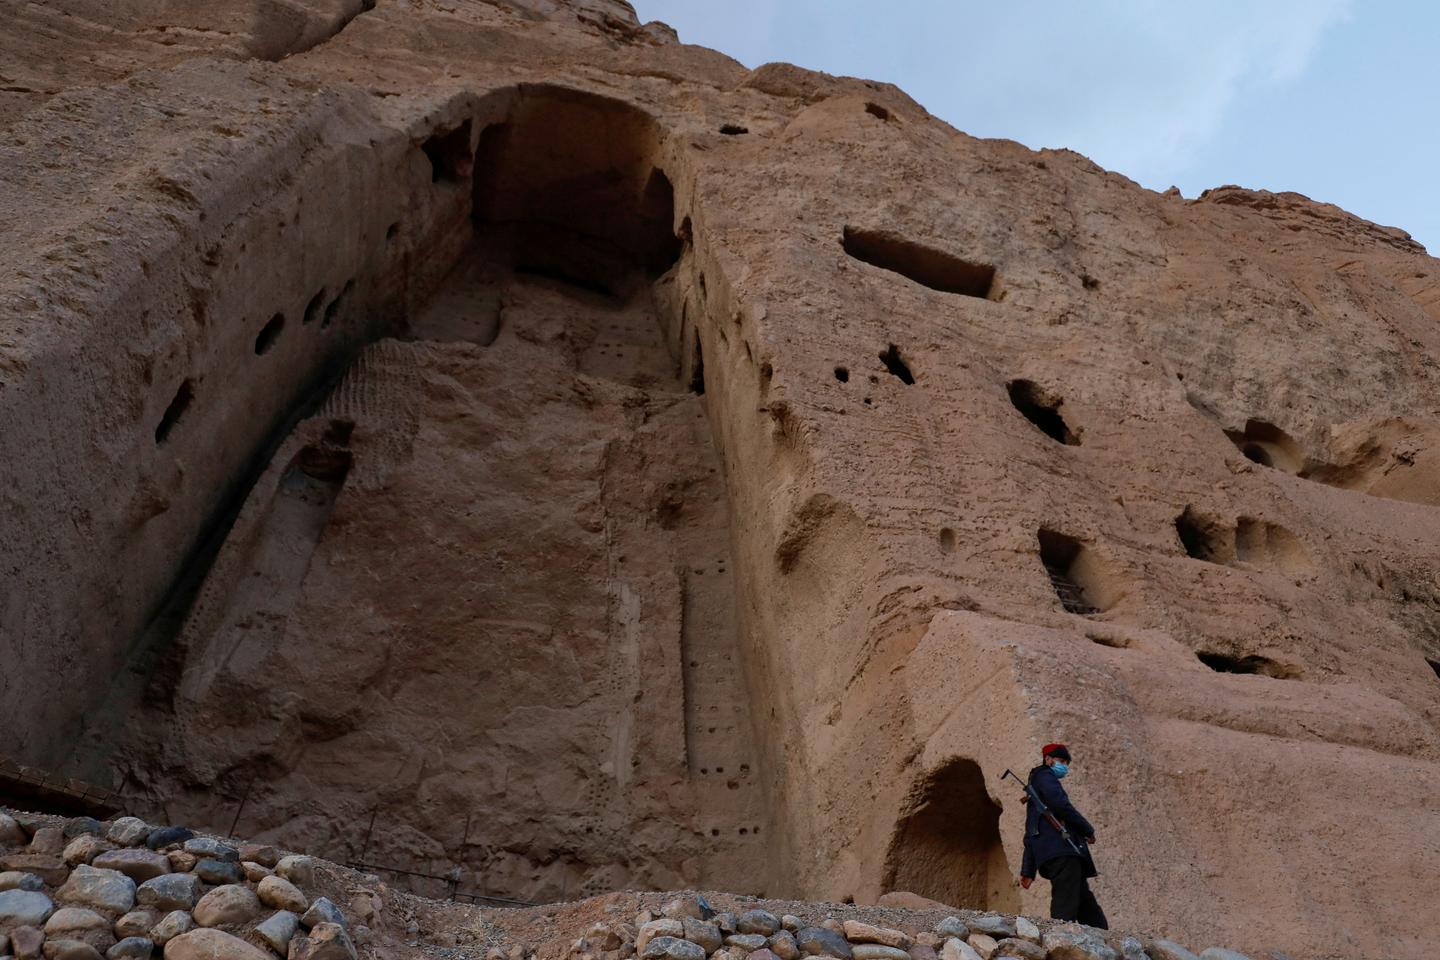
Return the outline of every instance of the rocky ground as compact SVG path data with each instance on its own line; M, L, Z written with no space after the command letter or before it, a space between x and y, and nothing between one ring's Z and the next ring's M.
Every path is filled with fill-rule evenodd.
M0 960L144 960L260 960L278 955L293 960L355 960L359 957L427 957L463 960L799 960L805 957L857 960L1195 960L1196 954L1173 942L1012 915L960 911L909 893L892 893L876 906L768 900L717 893L618 892L575 902L500 909L424 899L393 889L376 877L268 845L201 836L182 826L151 825L128 815L109 822L14 812L0 815L0 922ZM1198 960L1245 960L1239 953L1212 946Z

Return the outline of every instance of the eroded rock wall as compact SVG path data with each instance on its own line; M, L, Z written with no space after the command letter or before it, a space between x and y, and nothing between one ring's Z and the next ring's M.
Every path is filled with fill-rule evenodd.
M623 5L381 3L323 42L276 62L196 53L13 104L5 170L4 404L6 697L16 718L6 748L34 762L114 766L136 802L308 846L340 859L392 856L427 872L462 863L479 882L542 898L615 885L688 882L869 900L894 887L966 906L1042 911L1043 891L1014 885L1022 816L998 773L1062 738L1081 756L1072 791L1100 828L1101 898L1119 924L1314 955L1423 956L1412 920L1434 896L1417 853L1433 845L1440 603L1436 598L1435 364L1440 266L1404 235L1293 195L1220 188L1195 201L1147 192L1071 153L966 138L890 87L770 64L753 71L636 22ZM723 852L721 836L771 852L763 870Z

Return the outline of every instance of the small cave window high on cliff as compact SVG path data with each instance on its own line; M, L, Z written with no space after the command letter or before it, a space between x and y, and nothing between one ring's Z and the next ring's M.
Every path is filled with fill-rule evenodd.
M422 144L422 149L431 164L432 182L462 183L469 178L473 168L474 156L471 145L471 121L467 120L456 128L435 133Z
M930 289L980 298L990 298L995 276L994 266L967 261L944 252L902 238L889 232L868 230L846 226L843 231L842 244L844 251L852 257L876 267L899 274Z
M1293 668L1266 657L1255 655L1238 656L1212 651L1199 651L1195 654L1199 660L1213 671L1227 673L1260 675L1280 679L1295 679L1299 673Z
M972 760L956 758L924 778L906 799L891 840L882 879L886 889L907 891L941 902L977 909L1018 910L1018 900L999 832L1000 807L989 797L981 767Z
M1297 442L1277 426L1266 422L1252 419L1247 421L1245 428L1240 431L1226 431L1227 436L1247 459L1264 466L1271 467L1289 473L1303 475L1306 459L1303 450Z
M916 381L910 368L901 356L899 349L895 344L891 343L886 350L880 353L879 357L889 373L907 385L913 385ZM845 379L849 379L847 374Z
M1426 657L1426 662L1435 674L1438 680L1440 678L1440 660L1433 659Z
M1233 557L1233 533L1225 526L1199 514L1189 505L1175 520L1176 533L1188 557L1213 563L1228 563Z
M1080 445L1079 433L1071 429L1061 414L1062 399L1029 380L1017 379L1007 384L1007 391L1013 406L1033 425L1043 433L1057 442L1068 445Z
M173 430L180 422L194 399L194 388L191 380L187 379L181 383L169 405L168 405L155 429L154 435L156 444L161 444L167 441Z
M1052 586L1065 611L1073 614L1088 615L1099 613L1110 606L1110 587L1094 552L1079 540L1047 529L1040 529L1037 535L1042 563Z
M546 86L522 87L505 121L485 127L480 136L474 185L473 212L477 233L491 255L519 271L546 276L624 299L639 285L667 271L680 258L681 242L674 233L674 187L659 163L663 136L650 116L623 101Z
M277 313L271 319L259 332L254 343L254 354L262 355L270 351L274 346L284 328L285 318L283 314Z

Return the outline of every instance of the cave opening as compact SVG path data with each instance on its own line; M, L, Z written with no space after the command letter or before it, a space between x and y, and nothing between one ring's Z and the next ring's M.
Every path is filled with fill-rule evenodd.
M474 155L471 144L472 132L472 122L468 119L455 128L433 134L422 145L422 151L430 162L432 182L462 183L470 177L474 161Z
M1043 527L1037 534L1041 560L1051 585L1066 612L1081 615L1090 615L1101 612L1111 606L1110 587L1094 552L1079 540Z
M881 269L896 273L933 290L985 299L991 297L996 273L994 266L966 260L886 231L869 230L846 226L842 235L842 248L849 256Z
M1293 668L1266 657L1255 655L1234 655L1216 651L1197 651L1196 656L1198 660L1213 671L1223 673L1257 675L1280 679L1295 679L1299 673Z
M899 348L892 342L885 351L879 353L879 358L889 373L907 385L912 385L916 382L913 374L909 366L901 356ZM848 371L845 377L836 379L848 379Z
M988 794L981 765L970 759L954 758L922 779L906 799L889 846L883 877L885 889L911 892L946 904L984 910L1017 910L1018 901L999 830L1000 807Z
M1175 518L1175 529L1181 544L1187 555L1192 558L1213 563L1225 563L1233 554L1227 528L1197 513L1192 506L1187 505L1183 512Z
M270 351L276 343L285 325L285 318L283 314L277 312L258 334L254 343L254 354L262 355Z
M180 385L155 428L154 435L156 444L163 444L170 436L173 430L181 421L194 399L194 388L191 379L186 379Z
M1242 454L1249 460L1260 465L1303 476L1307 458L1299 443L1278 426L1265 421L1249 419L1242 430L1226 430L1226 435Z
M1080 445L1079 433L1071 429L1060 412L1064 400L1030 380L1016 379L1007 384L1007 392L1013 406L1033 425L1052 440L1067 445Z

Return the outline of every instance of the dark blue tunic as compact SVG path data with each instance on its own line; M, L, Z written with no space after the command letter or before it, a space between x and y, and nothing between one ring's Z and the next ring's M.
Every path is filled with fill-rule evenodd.
M1096 872L1084 838L1094 836L1094 828L1071 803L1059 779L1047 766L1041 765L1030 771L1029 782L1050 812L1064 824L1083 855L1086 877L1096 876ZM1075 852L1060 833L1043 816L1032 801L1027 806L1023 857L1021 875L1033 878L1039 866L1057 857L1075 856Z

